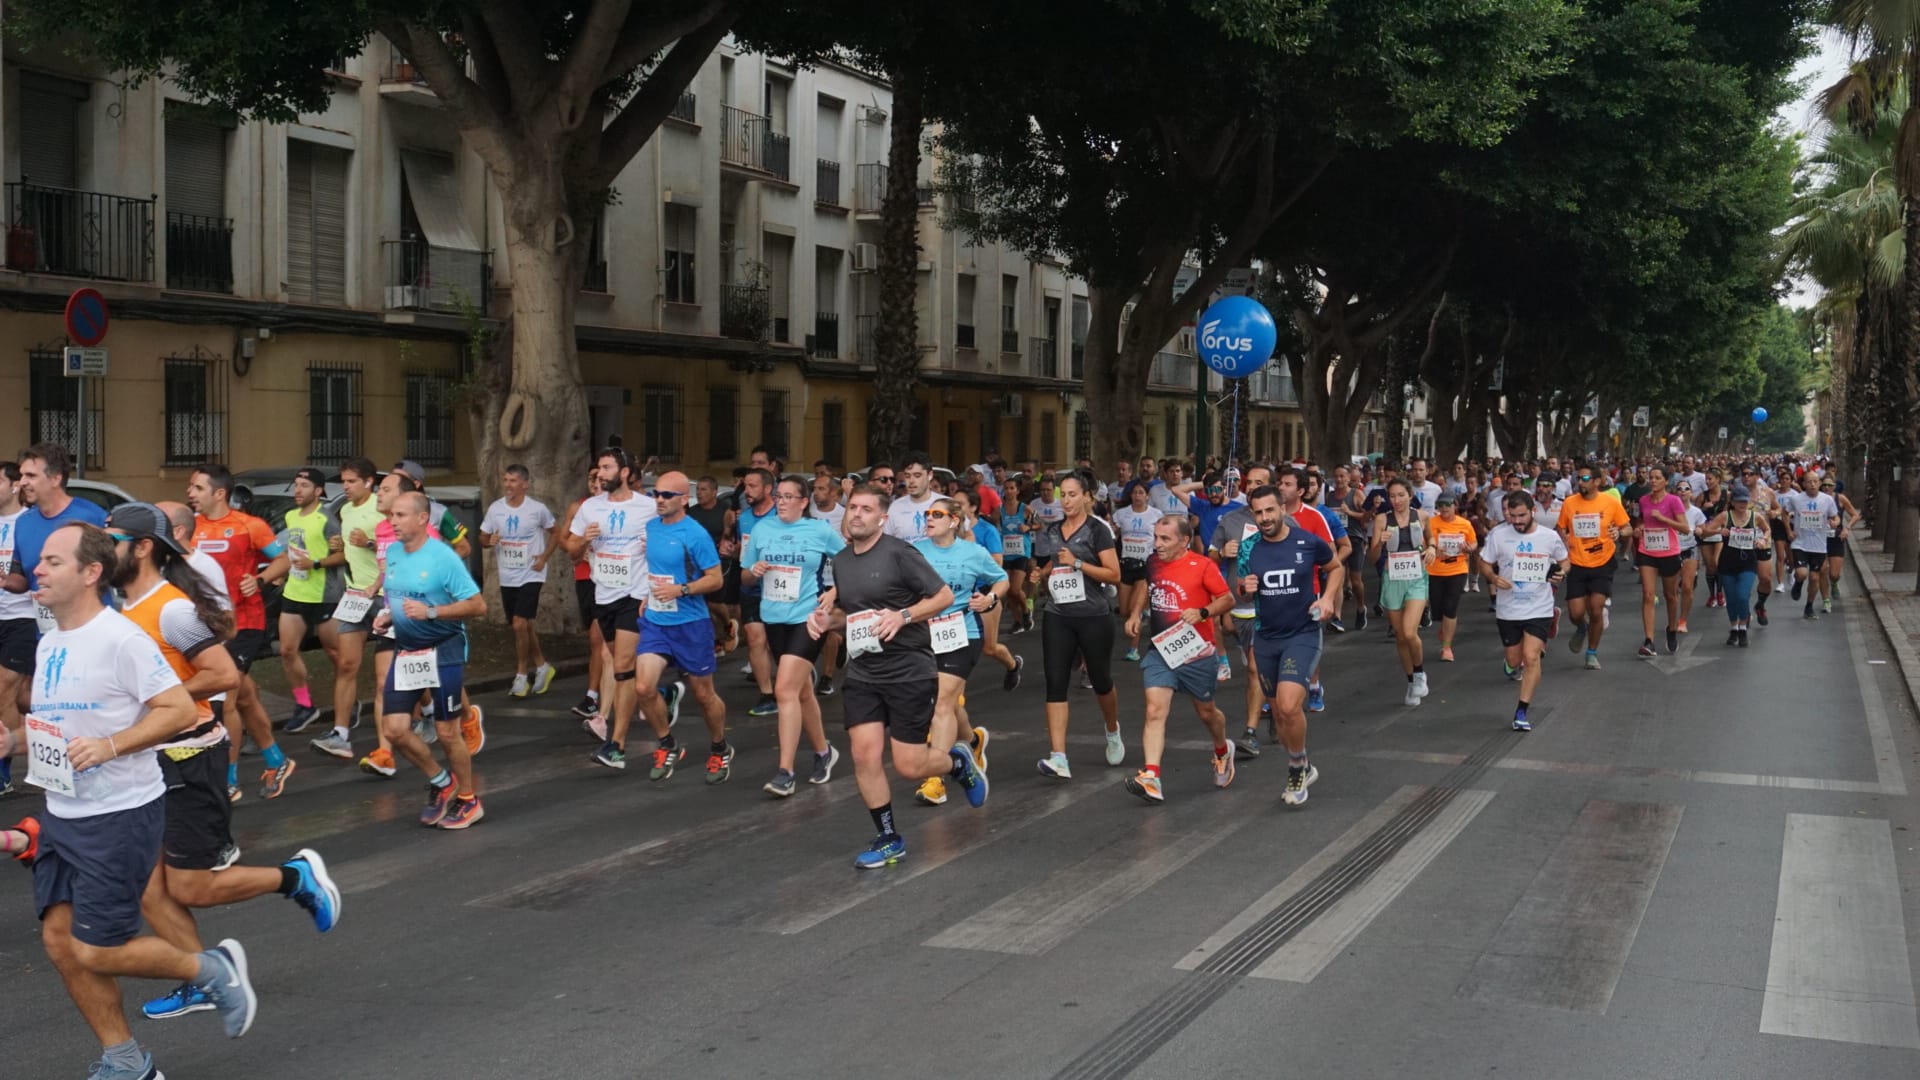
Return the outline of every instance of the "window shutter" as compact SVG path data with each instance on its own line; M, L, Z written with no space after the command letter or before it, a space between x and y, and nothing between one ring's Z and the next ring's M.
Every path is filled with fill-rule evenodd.
M346 152L329 148L314 148L312 189L313 207L314 290L315 302L338 305L346 304L347 264L347 235L346 212L348 156Z
M171 213L195 215L221 220L225 220L224 191L226 132L218 127L189 121L169 118L166 122L166 208Z
M21 169L26 181L33 185L72 188L78 187L77 153L79 117L78 102L86 97L85 85L24 74L21 79L19 115L21 124Z
M310 303L314 302L314 235L312 181L314 149L309 143L289 140L287 144L286 284L288 299L293 302Z

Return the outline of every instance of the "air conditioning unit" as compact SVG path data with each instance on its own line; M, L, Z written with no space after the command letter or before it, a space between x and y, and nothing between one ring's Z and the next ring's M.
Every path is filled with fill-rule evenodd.
M1024 396L1019 393L1009 393L1005 396L1004 409L1005 415L1012 418L1023 418L1025 414L1024 403Z
M877 246L871 243L856 243L853 247L853 259L852 270L856 273L868 273L876 271L878 266L878 257Z

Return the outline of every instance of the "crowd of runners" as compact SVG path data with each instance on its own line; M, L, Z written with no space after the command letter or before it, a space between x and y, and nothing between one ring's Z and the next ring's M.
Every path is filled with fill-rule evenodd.
M12 789L15 752L46 806L0 834L0 848L29 866L47 952L104 1051L93 1075L108 1080L159 1076L124 1017L117 978L161 979L173 988L141 1009L152 1020L213 1010L231 1037L245 1033L257 1008L245 950L232 939L207 949L192 912L275 893L291 899L323 934L339 922L343 901L319 852L304 849L280 865L246 866L230 832L244 742L263 762L256 796L276 800L293 781L297 760L276 740L320 728L307 748L388 780L407 762L427 781L420 824L457 832L486 816L472 761L486 746L485 716L465 691L470 623L487 618L488 601L467 567L472 542L491 552L500 610L515 644L514 699L547 694L557 676L533 631L549 576L569 574L591 652L587 692L573 708L605 768L643 767L656 784L692 768L717 785L736 769L728 714L775 718L779 757L762 790L775 799L832 781L845 751L874 832L854 864L878 870L907 857L888 764L921 804L988 803L990 733L967 699L1018 688L1036 640L1045 686L1043 776L1068 783L1072 689L1092 690L1109 768L1130 765L1122 713L1138 715L1139 757L1126 791L1161 804L1167 719L1184 697L1208 736L1212 786L1230 787L1239 766L1277 744L1287 763L1273 774L1281 803L1302 806L1320 774L1308 754L1308 716L1330 707L1321 669L1326 634L1387 633L1405 686L1348 708L1417 708L1456 661L1456 630L1485 596L1518 698L1506 726L1526 732L1554 638L1597 671L1623 562L1639 580L1639 659L1677 651L1699 594L1728 617L1727 647L1745 648L1783 590L1810 620L1832 611L1857 510L1822 462L1794 457L1452 464L1358 462L1334 467L1152 460L1054 470L994 457L953 474L918 452L850 476L824 461L802 475L762 447L728 485L600 450L574 505L550 508L531 496L528 470L510 465L474 537L426 494L418 464L301 469L282 521L266 522L233 507L234 477L217 464L196 469L180 503L125 503L108 513L67 493L67 451L41 443L0 471L0 795ZM276 731L249 668L276 651L295 703ZM311 635L334 671L329 714L315 697L302 656ZM675 732L689 700L707 729L704 768ZM1137 663L1145 701L1123 710L1113 670ZM362 728L361 671L371 653L374 722ZM720 690L723 665L752 687L747 699ZM1237 663L1246 675L1244 701L1223 700ZM827 724L822 702L838 697L841 724ZM279 588L277 624L268 625L269 588Z

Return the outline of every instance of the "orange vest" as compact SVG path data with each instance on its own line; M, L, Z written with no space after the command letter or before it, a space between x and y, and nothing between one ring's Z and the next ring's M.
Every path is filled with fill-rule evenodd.
M171 583L163 582L141 600L124 608L121 613L138 625L158 646L163 656L182 683L189 681L197 672L192 663L163 637L159 623L162 610L170 601L177 599L192 603L187 595ZM207 701L195 701L196 709L202 721L212 718L211 704Z

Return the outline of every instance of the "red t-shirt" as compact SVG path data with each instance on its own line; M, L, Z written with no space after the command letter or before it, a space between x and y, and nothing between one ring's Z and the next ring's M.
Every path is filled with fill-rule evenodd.
M1337 547L1321 510L1314 506L1303 503L1301 508L1290 517L1290 524L1311 533L1326 542L1329 548L1337 551ZM1327 571L1323 566L1314 576L1314 593L1316 597L1320 595Z
M1183 611L1190 609L1205 609L1215 598L1228 594L1228 586L1218 566L1210 559L1190 551L1171 562L1163 562L1157 554L1149 559L1148 603L1150 635L1157 634L1178 622ZM1211 645L1216 645L1211 618L1195 623L1196 630Z
M1000 492L990 483L981 483L978 489L978 509L981 516L990 518L997 521L1003 502Z
M196 516L194 539L196 549L213 557L223 570L234 610L236 630L266 630L264 596L257 591L251 596L244 595L240 587L241 577L258 574L261 564L273 559L279 550L279 542L273 529L263 520L239 511L230 510L227 515L217 520Z

